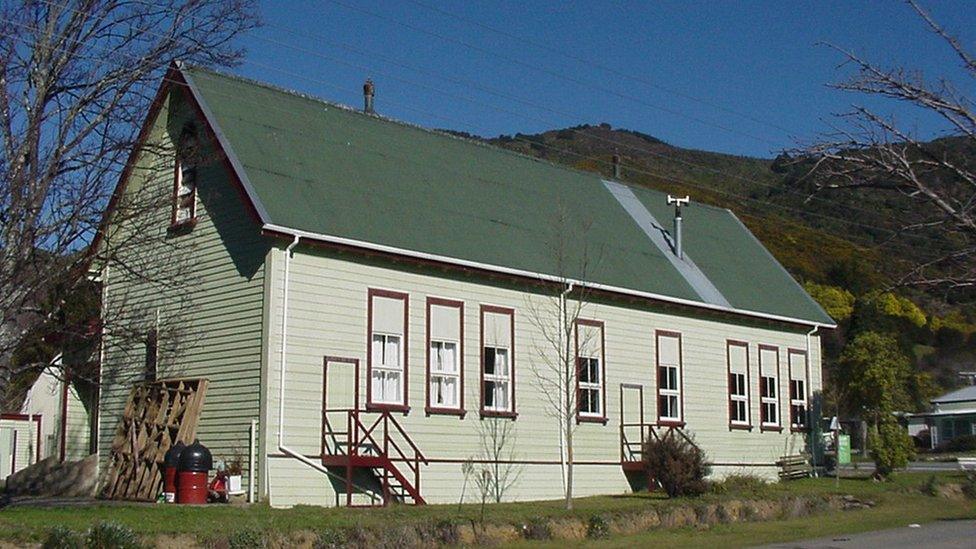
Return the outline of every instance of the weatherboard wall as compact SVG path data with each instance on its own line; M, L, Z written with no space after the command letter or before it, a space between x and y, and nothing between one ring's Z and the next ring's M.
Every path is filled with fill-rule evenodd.
M516 408L514 461L519 461L520 478L505 498L516 500L560 498L561 492L559 433L533 372L544 368L540 353L549 353L539 323L546 317L532 311L551 307L551 298L515 288L338 255L301 244L290 262L285 391L285 445L315 461L321 450L321 411L323 404L323 359L326 355L359 359L361 405L366 397L367 304L370 287L408 294L408 413L395 416L432 463L422 473L422 494L430 503L458 502L465 484L462 466L466 459L479 459L480 345L480 305L508 307L515 310L515 364ZM656 420L655 330L677 331L682 337L684 412L687 428L707 453L716 474L749 473L775 478L775 462L781 455L803 451L804 435L791 433L788 422L780 432L759 430L758 344L778 347L780 394L788 395L788 349L807 350L807 330L682 314L646 306L587 303L582 317L604 322L607 423L581 423L575 432L575 489L577 495L622 493L631 490L619 463L620 383L638 384L644 387L645 422ZM426 301L429 296L464 302L464 417L425 414L426 368ZM271 448L268 456L272 505L312 504L335 505L338 484L308 465ZM284 252L272 251L269 318L266 436L276 433L280 366ZM749 393L753 429L744 431L729 429L726 348L728 338L749 342ZM821 386L819 337L812 336L809 366L811 394ZM474 489L469 479L465 498L474 502ZM788 417L788 402L780 399L780 415Z
M215 460L243 457L246 483L250 420L259 418L264 262L267 246L256 222L247 212L219 156L207 153L198 173L197 223L191 229L178 234L169 231L171 210L166 206L151 213L156 222L150 224L155 244L132 251L125 258L168 280L162 270L176 261L186 261L185 278L172 287L144 281L114 262L103 272L105 313L107 317L99 421L99 454L105 467L122 411L132 386L145 378L146 344L120 334L124 330L141 335L156 326L157 310L160 321L158 378L199 377L210 380L197 432L200 441L211 449ZM191 113L178 93L166 100L148 140L156 146L140 156L125 193L146 193L166 199L173 194L174 136L178 136ZM123 238L130 225L116 223L113 227Z

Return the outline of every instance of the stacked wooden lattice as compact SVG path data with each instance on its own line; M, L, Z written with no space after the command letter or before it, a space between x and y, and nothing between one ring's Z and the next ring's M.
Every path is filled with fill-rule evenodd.
M162 471L164 456L171 446L179 442L190 444L194 438L208 383L206 379L172 379L140 384L133 387L121 418L112 447L107 479L101 496L109 499L154 500L160 492L162 481Z

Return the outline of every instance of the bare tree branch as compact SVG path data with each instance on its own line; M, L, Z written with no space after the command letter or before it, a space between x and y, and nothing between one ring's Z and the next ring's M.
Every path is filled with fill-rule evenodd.
M25 0L0 4L0 403L14 372L13 356L25 339L57 318L66 298L85 278L85 269L97 250L101 262L112 261L118 270L168 289L186 283L176 263L161 270L131 250L159 248L159 231L129 231L112 235L98 250L88 248L98 230L107 203L132 151L141 145L136 139L162 77L173 59L204 65L232 66L244 53L232 40L257 24L252 0ZM132 195L120 205L115 217L136 226L171 206L159 197ZM151 314L129 310L107 315L103 329L111 331L114 320L131 321ZM150 151L147 147L138 158L157 153L151 163L165 164L164 151Z

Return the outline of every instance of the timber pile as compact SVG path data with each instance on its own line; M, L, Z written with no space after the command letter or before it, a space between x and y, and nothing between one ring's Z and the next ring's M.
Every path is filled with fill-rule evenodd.
M811 468L809 464L809 456L802 454L795 455L783 456L775 463L780 468L779 477L783 480L788 480L808 477L811 473Z
M179 441L188 444L193 443L208 384L207 379L170 379L139 384L133 387L123 413L112 445L107 479L101 497L114 499L153 501L161 491L163 461L166 452Z

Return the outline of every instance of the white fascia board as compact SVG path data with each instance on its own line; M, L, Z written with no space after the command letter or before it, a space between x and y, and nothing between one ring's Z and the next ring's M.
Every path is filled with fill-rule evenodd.
M369 242L317 233L267 223L263 225L264 230L286 234L312 240L349 246L420 259L439 262L511 275L524 277L565 284L573 284L592 289L633 296L708 310L796 324L818 328L836 328L836 324L824 324L796 318L724 306L625 288L505 267L400 248Z

